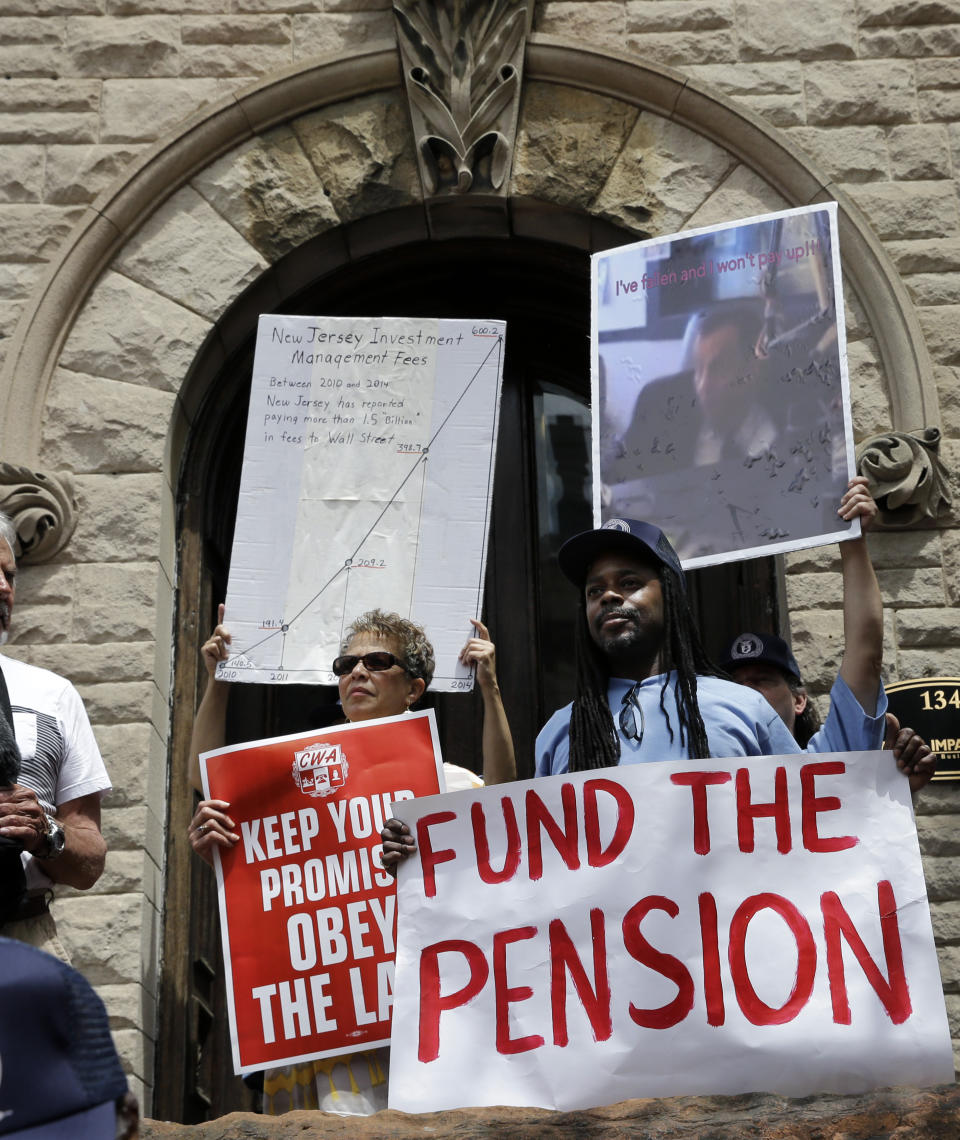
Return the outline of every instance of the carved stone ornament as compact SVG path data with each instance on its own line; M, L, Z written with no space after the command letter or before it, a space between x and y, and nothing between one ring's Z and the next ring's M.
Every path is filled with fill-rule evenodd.
M524 49L532 18L532 0L394 0L394 11L422 183L427 195L463 194L469 191L505 194L512 161L519 107Z
M872 437L859 446L857 454L857 470L868 479L870 492L879 505L878 525L883 528L898 529L935 521L950 510L952 503L944 468L939 458L940 431L934 427L910 433L895 431Z
M24 563L46 562L66 546L76 526L77 507L73 479L67 472L54 475L43 474L22 466L0 462L0 510L10 516L16 529L18 541L15 556Z

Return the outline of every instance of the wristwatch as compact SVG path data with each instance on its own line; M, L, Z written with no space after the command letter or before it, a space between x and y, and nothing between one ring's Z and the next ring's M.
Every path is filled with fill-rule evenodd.
M43 860L51 860L57 858L63 853L65 846L65 831L54 816L44 813L47 826L47 831L43 847L35 853L37 857Z

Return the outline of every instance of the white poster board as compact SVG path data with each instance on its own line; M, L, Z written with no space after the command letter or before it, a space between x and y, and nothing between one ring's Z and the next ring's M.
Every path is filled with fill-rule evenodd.
M908 785L887 752L642 764L521 782L393 805L394 814L409 824L420 850L401 867L398 883L398 940L393 1035L389 1107L414 1112L492 1105L536 1106L566 1111L636 1098L770 1091L790 1096L953 1081L952 1051Z
M225 617L233 639L231 658L217 668L221 680L334 684L330 667L349 621L375 606L410 618L424 626L436 653L435 691L472 689L472 672L456 659L472 629L468 619L480 616L493 481L505 326L504 322L402 318L324 318L264 314L259 323Z
M594 501L595 526L615 516L645 520L661 526L688 568L788 551L859 536L859 520L845 524L835 513L850 478L855 475L835 202L696 229L603 252L592 257L592 364Z

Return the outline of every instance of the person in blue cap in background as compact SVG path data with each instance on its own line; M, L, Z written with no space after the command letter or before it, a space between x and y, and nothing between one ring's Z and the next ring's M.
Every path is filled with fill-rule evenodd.
M131 1140L139 1135L139 1111L136 1099L130 1092L111 1034L106 1009L95 991L78 971L46 952L14 940L0 937L0 1139L38 1140Z

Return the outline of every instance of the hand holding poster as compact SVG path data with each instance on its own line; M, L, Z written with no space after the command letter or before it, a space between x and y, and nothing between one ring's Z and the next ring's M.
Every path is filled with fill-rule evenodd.
M821 1091L851 1092L884 1085L924 1085L953 1080L952 1053L908 787L887 752L653 763L560 776L397 805L394 814L409 824L420 850L401 868L394 1035L407 1044L391 1054L390 1107L412 1112L501 1104L572 1110L637 1097L772 1091L795 1096Z
M664 529L687 568L801 548L859 535L859 524L843 524L835 512L854 470L835 203L827 203L654 239L593 255L593 388L594 506L596 525L615 516L648 520Z
M337 655L345 626L354 615L376 607L415 618L424 626L436 652L435 692L471 690L474 671L457 660L481 607L497 432L505 324L495 321L281 316L263 313L259 323L225 617L234 642L230 660L217 668L220 680L278 683L336 683L329 664Z
M294 1063L389 1043L393 988L393 965L396 912L395 885L380 863L380 830L393 802L442 791L443 783L434 716L431 710L220 749L200 756L205 797L226 800L241 839L230 851L215 853L234 1070Z

